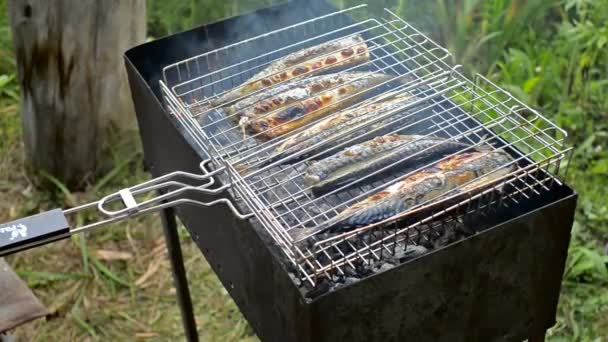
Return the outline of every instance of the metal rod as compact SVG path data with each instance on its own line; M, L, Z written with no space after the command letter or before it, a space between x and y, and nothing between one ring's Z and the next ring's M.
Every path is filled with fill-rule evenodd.
M177 231L177 227L174 209L170 207L160 211L160 215L168 254L171 264L174 283L176 290L177 299L181 314L186 340L190 342L199 342L196 323L194 317L193 309L183 258L179 237Z

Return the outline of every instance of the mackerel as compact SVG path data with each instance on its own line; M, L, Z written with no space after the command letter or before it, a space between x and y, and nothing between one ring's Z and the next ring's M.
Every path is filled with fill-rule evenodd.
M347 65L355 65L369 60L369 50L363 38L359 33L335 41L329 42L294 52L277 60L255 75L247 82L210 101L211 106L218 106L227 104L260 90L272 87L278 83L313 75L322 72L328 72Z
M395 216L423 203L445 195L468 182L476 183L480 186L487 185L512 172L516 167L507 153L498 150L492 151L464 153L453 156L433 166L417 172L394 184L347 208L334 217L316 227L294 230L291 234L295 242L303 240L310 236L329 229L337 232L346 231L359 226L368 225ZM468 185L459 191L472 191Z
M406 165L411 167L416 165L420 160L439 159L446 155L460 151L470 147L470 145L454 141L431 136L409 135L388 135L376 137L363 143L351 146L329 157L312 163L304 174L304 181L316 191L331 188L352 182L377 171L390 166L390 169L401 168Z
M297 102L302 101L314 95L356 80L368 77L375 73L369 72L347 72L336 74L330 74L295 80L285 84L270 88L265 92L256 94L239 101L225 108L226 113L232 116L233 119L238 120L244 117L250 120L263 117L271 112Z
M272 152L269 158L257 167L262 167L282 159L284 163L302 156L304 153L297 153L313 146L318 146L307 151L304 155L314 155L326 148L324 141L335 143L337 136L344 140L353 138L380 127L388 127L393 123L399 121L410 113L407 111L394 113L376 122L371 126L367 126L367 123L418 100L416 96L404 93L395 96L389 100L373 103L365 102L355 107L339 112L288 138Z
M246 116L242 117L239 124L244 131L248 131L256 135L259 139L267 140L281 136L294 130L335 110L339 110L347 107L362 97L367 91L384 82L394 79L399 79L403 80L403 77L397 77L393 75L380 73L367 73L365 76L335 88L321 92L311 97L295 102L288 106L272 112L259 118L252 119Z

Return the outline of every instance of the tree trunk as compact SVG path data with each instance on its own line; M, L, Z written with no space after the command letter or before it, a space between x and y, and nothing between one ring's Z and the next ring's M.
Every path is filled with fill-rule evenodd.
M24 139L28 164L33 172L44 171L73 188L83 186L84 182L94 176L103 163L101 150L108 145L108 132L134 127L134 112L123 63L122 54L128 48L144 41L146 30L146 0L10 0L9 9L21 91L21 105Z

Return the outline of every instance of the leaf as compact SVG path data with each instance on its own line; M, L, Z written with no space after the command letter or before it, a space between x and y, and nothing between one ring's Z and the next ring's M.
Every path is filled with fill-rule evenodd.
M110 270L102 263L96 258L94 256L90 256L90 259L92 263L101 273L114 282L122 285L128 287L130 286L128 282L122 279L118 276L116 275Z
M579 279L594 280L608 281L608 270L607 266L608 260L608 256L603 255L596 251L583 246L576 246L570 249L570 259L566 271L566 278L575 281Z
M0 75L0 90L1 90L9 84L15 77L14 75L6 75L2 74L4 75Z
M600 37L599 37L596 44L598 49L602 49L607 42L608 44L608 37L606 36L602 36Z
M98 193L105 186L113 179L121 173L125 168L127 166L141 153L139 151L132 154L119 164L115 167L96 183L96 185L92 188L90 192L94 194Z
M60 281L72 279L80 279L89 278L89 276L85 274L79 273L55 273L51 272L29 271L17 271L16 273L21 277L25 279L29 287L43 286L56 281Z
M95 251L95 253L96 257L100 260L106 261L123 260L128 260L133 258L132 254L128 252L119 251L107 250L100 249Z
M528 94L532 92L534 92L533 91L541 80L541 77L537 76L536 76L527 80L523 85L523 91Z
M135 338L140 339L156 338L160 336L159 335L158 333L151 332L148 332L144 333L137 333L135 334Z
M75 206L76 204L76 200L74 196L68 188L60 181L56 178L45 171L43 170L39 170L40 174L45 178L55 185L66 198L67 204L70 206Z
M153 262L149 264L148 268L144 274L135 281L135 285L139 287L143 285L146 281L156 273L160 267L162 259L158 258L153 261Z
M70 317L83 329L90 335L96 339L97 339L97 334L95 333L95 329L84 320L80 315L80 314L79 310L72 310Z
M608 159L601 159L594 163L593 167L591 169L591 173L596 174L608 174Z
M494 39L497 38L503 34L503 32L501 31L498 31L488 34L480 39L476 45L477 49L478 49L485 44Z

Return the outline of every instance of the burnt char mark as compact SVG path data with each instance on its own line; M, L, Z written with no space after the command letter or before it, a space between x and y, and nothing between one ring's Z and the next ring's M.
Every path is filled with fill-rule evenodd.
M325 63L329 65L329 64L333 64L337 62L337 58L334 56L330 56L326 58Z
M298 67L294 69L292 73L293 76L297 76L305 73L309 71L310 70L306 67Z
M288 121L302 116L307 112L307 108L306 106L302 104L298 104L298 105L293 106L281 111L275 116L275 120L280 124Z
M341 55L344 57L349 57L353 55L354 54L354 50L352 48L348 48L341 51Z
M313 92L318 92L322 90L324 86L322 85L324 84L316 83L314 84L312 84L311 87Z

